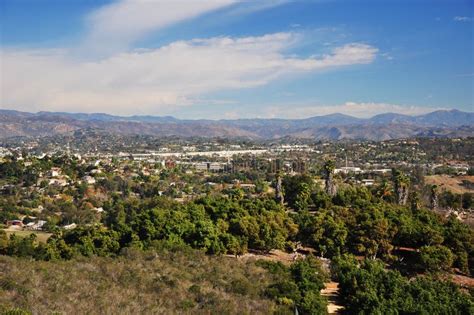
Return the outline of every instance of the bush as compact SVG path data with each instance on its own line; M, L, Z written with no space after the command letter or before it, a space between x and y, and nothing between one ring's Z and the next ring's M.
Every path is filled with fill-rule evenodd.
M444 270L449 270L453 264L454 257L450 249L444 246L440 245L434 246L425 246L420 249L420 263L423 270L434 272Z
M365 260L360 266L350 257L345 256L334 260L334 270L339 281L340 295L346 311L351 314L472 314L474 310L474 304L472 296L465 294L453 283L423 276L411 281L401 275L396 271L386 271L382 262L374 260Z
M327 302L320 294L320 290L324 287L324 281L328 278L321 268L321 264L317 258L310 256L305 259L297 261L289 267L286 267L280 263L264 262L259 262L259 265L270 271L270 272L278 279L265 290L265 294L279 303L283 305L294 305L305 314L320 314L326 312Z

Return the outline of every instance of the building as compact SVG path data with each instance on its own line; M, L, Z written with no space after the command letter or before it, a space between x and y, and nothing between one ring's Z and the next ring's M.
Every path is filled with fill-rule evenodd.
M335 174L341 173L345 174L352 173L358 174L362 172L361 168L357 167L342 167L340 168L336 168L334 171Z
M36 222L31 222L26 225L26 228L30 230L32 230L39 231L43 229L43 226L48 222L44 220L39 220Z
M363 186L373 186L375 183L374 179L362 179L362 182Z
M20 220L8 220L6 223L7 227L17 227L22 228L24 226L22 221Z

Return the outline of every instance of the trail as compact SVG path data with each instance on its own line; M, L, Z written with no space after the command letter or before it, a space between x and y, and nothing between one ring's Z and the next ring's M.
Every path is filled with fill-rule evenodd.
M343 306L339 304L338 298L339 296L339 289L338 285L340 285L336 282L328 282L330 283L325 283L325 289L321 290L321 295L328 298L328 304L327 308L328 310L328 314L339 314L341 309L343 309Z

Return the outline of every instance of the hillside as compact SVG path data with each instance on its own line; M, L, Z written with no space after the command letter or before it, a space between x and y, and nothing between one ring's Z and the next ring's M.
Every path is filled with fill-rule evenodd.
M446 190L458 194L469 193L473 193L474 191L471 187L474 187L474 176L464 175L466 176L460 176L438 175L432 175L430 176L426 176L425 179L426 184L431 185L436 185L442 190ZM464 184L468 182L468 185Z
M37 314L50 314L56 312L63 314L163 314L210 314L240 314L244 313L261 314L270 314L276 311L291 314L290 308L279 307L273 300L265 298L263 292L272 280L268 272L255 264L255 260L245 262L228 257L215 257L207 256L197 251L181 250L170 252L162 249L159 253L131 251L117 258L84 258L70 261L42 262L4 256L0 256L0 313L6 309L19 308Z
M419 136L432 137L466 137L474 135L474 113L462 112L457 110L445 111L438 111L424 115L416 116L410 116L390 113L378 115L368 119L363 119L341 114L334 114L303 119L249 119L227 120L182 120L171 117L139 116L122 117L105 114L80 114L41 112L35 114L8 110L0 110L0 138L19 137L39 137L70 133L74 131L89 128L101 129L106 132L130 135L138 134L158 136L201 137L216 137L262 139L275 139L287 137L327 140L358 139L371 140L375 141Z

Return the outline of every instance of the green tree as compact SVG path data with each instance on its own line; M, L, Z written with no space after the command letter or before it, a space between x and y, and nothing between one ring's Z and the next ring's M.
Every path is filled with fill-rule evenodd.
M453 263L453 255L450 249L444 246L440 245L434 246L423 246L420 250L420 263L422 268L428 271L434 271L449 270Z

